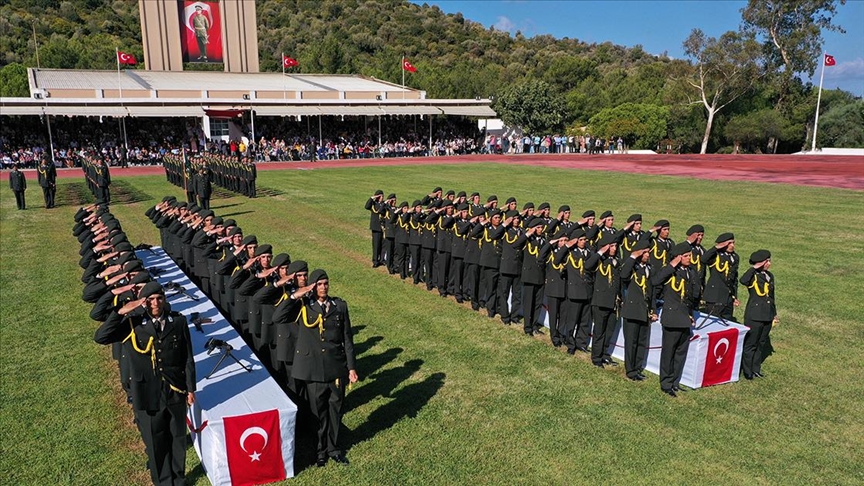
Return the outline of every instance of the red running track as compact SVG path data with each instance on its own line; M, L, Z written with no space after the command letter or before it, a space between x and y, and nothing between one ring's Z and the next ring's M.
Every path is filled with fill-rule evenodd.
M314 170L332 168L377 166L401 166L423 164L460 164L489 162L547 167L621 172L639 174L663 175L714 180L728 180L749 181L859 190L864 190L864 156L760 155L615 155L553 154L549 155L502 155L488 156L482 155L437 157L378 159L357 159L313 162L267 162L258 164L258 170ZM121 168L111 168L112 176L117 177L164 174L161 166ZM59 178L82 177L81 169L62 169L57 172ZM28 179L35 183L35 171L25 171ZM8 171L3 171L0 179L8 180Z

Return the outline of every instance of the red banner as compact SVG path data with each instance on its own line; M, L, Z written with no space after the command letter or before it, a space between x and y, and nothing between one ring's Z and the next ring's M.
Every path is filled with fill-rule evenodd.
M179 2L181 26L181 46L184 62L223 63L223 48L221 34L221 21L219 7L219 3L215 1L194 1L184 0Z
M282 454L282 445L278 410L274 410L233 417L224 417L224 424L227 461L232 485L239 486L269 483L284 480L286 475Z
M730 328L725 330L709 334L706 359L702 385L704 387L727 382L731 380L733 371L739 334L739 330L735 328Z

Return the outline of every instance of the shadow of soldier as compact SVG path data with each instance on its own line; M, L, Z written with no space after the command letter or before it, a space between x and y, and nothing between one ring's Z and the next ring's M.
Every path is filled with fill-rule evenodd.
M368 403L377 397L382 397L389 398L392 392L403 382L420 369L424 361L417 359L407 361L404 365L379 372L366 378L364 385L350 394L350 398L343 407L344 414L358 408ZM396 353L390 353L396 351L402 352L402 348L395 348L388 351L377 357L384 357L392 355L395 358ZM358 369L366 370L367 368L358 366Z
M421 382L408 385L392 395L393 400L373 411L365 422L354 430L345 430L345 443L348 449L375 436L379 432L390 428L404 418L415 418L419 412L437 392L443 386L446 375L439 372L431 375Z

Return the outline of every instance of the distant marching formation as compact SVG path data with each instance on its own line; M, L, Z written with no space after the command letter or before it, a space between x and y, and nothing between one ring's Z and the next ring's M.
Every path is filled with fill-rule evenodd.
M256 191L257 169L255 164L248 160L244 161L228 155L205 153L190 159L177 155L166 154L163 160L163 164L168 182L185 190L188 203L194 203L200 207L208 210L212 192L212 185L214 184L226 190L252 198L256 197Z
M388 271L447 297L452 295L458 303L469 301L473 310L485 309L490 319L498 316L505 325L522 323L525 335L542 334L541 308L546 305L551 343L556 347L565 346L568 353L587 352L592 337L591 361L596 367L617 366L608 352L619 317L623 319L626 376L632 381L643 381L650 327L662 307L663 342L660 365L660 387L665 394L676 397L686 359L695 309L732 321L734 308L739 305L737 287L740 258L736 252L733 233L720 234L711 248L703 248L704 226L696 224L687 229L685 241L677 244L670 238L670 221L660 219L647 231L642 230L642 215L631 214L622 230L615 227L613 211L603 211L598 219L594 210L585 211L578 221L571 220L571 208L563 204L552 218L550 203L525 203L520 212L516 198L510 197L500 209L498 197L490 194L482 204L480 194L436 189L411 205L379 190L366 201L365 207L370 213L373 267L386 266ZM775 283L769 250L754 251L740 283L750 292L743 323L751 328L744 340L742 368L746 380L760 377L770 330L778 322L774 294Z

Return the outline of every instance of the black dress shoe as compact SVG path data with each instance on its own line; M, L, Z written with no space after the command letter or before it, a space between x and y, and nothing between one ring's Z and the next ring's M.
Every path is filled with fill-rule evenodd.
M588 349L582 346L577 346L576 349L577 350L584 353L588 353L589 351Z
M744 377L745 379L749 380L753 380L753 375L751 374L746 374L745 372Z
M569 349L568 347L567 352L570 355L575 355L575 349Z
M533 331L535 335L536 334L539 335L543 335L544 333L543 328L541 327L535 327Z
M618 363L613 360L609 358L605 358L603 361L604 364L607 364L611 366L618 366Z
M687 392L687 390L685 390L676 385L672 387L673 391L680 393L683 392Z
M337 454L332 456L331 457L331 458L334 462L345 465L349 465L350 463L348 459L342 454Z
M647 379L647 377L648 376L644 375L641 371L636 374L643 380Z
M502 317L501 320L504 325L510 325L512 321L508 318L506 318ZM493 315L489 317L494 317L494 315Z
M644 379L644 378L637 374L638 375L628 376L628 378L632 381L643 381Z
M472 303L472 310L477 311L479 311L479 305Z
M753 376L759 378L763 378L764 376L764 374L760 372L755 372L754 371Z
M319 467L323 467L326 465L328 458L326 457L318 457L316 461L316 466Z
M593 366L600 368L604 368L604 364L601 362L595 362L591 364L595 365Z
M664 389L663 392L664 393L672 397L677 397L677 396L674 390L670 389Z
M457 297L456 300L457 303L461 304L465 301L460 297Z

